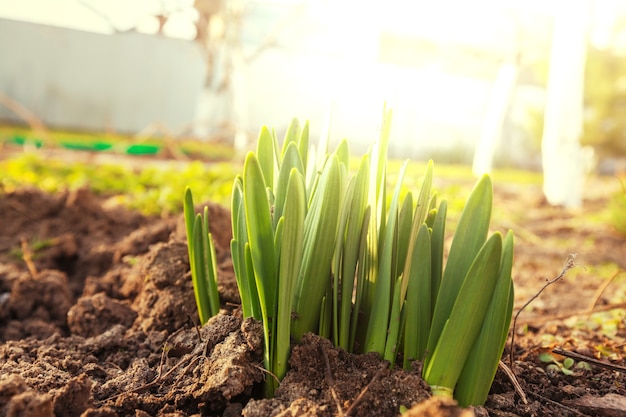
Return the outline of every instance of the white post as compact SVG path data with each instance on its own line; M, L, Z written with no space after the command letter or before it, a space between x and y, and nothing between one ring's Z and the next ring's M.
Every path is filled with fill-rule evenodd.
M586 0L570 2L563 2L555 15L548 81L542 142L542 157L544 177L544 193L549 203L555 205L560 205L570 208L580 207L582 203L582 194L584 166L580 144L583 122L583 104L584 70L586 54L586 39L588 4Z
M517 81L519 69L515 62L505 62L501 66L492 88L484 118L483 125L480 138L475 151L473 162L473 172L476 177L486 173L491 173L493 165L494 154L498 143L502 137L502 130L505 119Z

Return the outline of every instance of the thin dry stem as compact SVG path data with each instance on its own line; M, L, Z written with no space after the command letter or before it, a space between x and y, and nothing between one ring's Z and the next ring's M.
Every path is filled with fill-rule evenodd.
M21 243L22 257L30 273L33 278L37 276L37 269L32 259L33 254L28 243L25 238L22 238Z
M526 395L522 387L512 369L507 366L503 361L499 361L499 368L504 371L512 383L516 392L517 392L521 399L524 404L528 404L528 400Z
M575 263L576 253L571 253L568 257L560 274L554 278L546 282L540 290L536 293L519 309L515 315L513 322L509 363L510 368L513 372L513 359L514 349L515 331L518 317L521 312L529 305L549 286L555 283L564 277L566 273L576 265Z
M338 412L338 416L343 417L345 416L342 409L340 401L334 388L335 383L333 378L328 357L325 351L321 345L319 348L325 363L325 370L326 382L329 387L337 408Z
M360 402L369 388L375 382L385 369L387 369L388 364L386 363L382 366L381 366L370 382L363 388L357 397L348 409L345 414L346 417L350 415L351 413Z

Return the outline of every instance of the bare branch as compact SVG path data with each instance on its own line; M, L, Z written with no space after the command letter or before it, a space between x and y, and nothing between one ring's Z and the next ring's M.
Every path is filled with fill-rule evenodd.
M576 253L571 253L568 257L566 261L560 274L554 278L547 281L541 289L535 294L519 309L515 315L513 322L511 341L510 351L509 366L513 372L513 356L514 348L515 332L518 317L521 312L529 305L549 286L555 283L564 277L567 272L575 266Z

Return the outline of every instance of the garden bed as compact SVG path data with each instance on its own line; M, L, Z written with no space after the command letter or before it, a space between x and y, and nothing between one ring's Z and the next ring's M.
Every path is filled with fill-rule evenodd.
M258 323L240 318L238 295L228 249L231 231L229 211L210 204L210 222L217 251L222 312L199 330L196 326L197 315L190 275L182 216L145 217L83 189L70 192L49 194L33 190L19 190L0 196L0 416L166 416L217 415L234 416L315 415L392 416L421 402L432 414L413 409L413 415L456 415L462 411L434 401L423 403L431 395L419 375L419 363L410 371L389 368L375 354L355 355L337 350L327 341L309 334L292 350L291 368L273 400L263 399L262 379L273 377L262 370L262 330ZM606 180L592 186L583 211L574 213L546 205L537 186L496 185L496 210L510 210L505 220L495 221L494 228L513 228L518 236L514 268L516 291L515 312L547 281L559 274L569 253L577 251L579 264L567 273L563 279L546 289L517 320L512 368L527 399L525 403L507 375L499 370L485 407L466 411L497 416L617 416L626 414L626 372L595 365L585 368L572 367L573 373L550 369L539 357L557 347L623 367L626 353L624 315L626 284L622 271L626 266L626 239L599 222L583 221L607 205ZM604 281L609 287L595 300ZM564 357L550 354L561 365ZM509 343L503 359L508 365Z

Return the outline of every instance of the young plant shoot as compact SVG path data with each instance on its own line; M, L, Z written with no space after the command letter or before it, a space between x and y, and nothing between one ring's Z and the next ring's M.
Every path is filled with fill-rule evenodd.
M342 141L334 152L328 152L328 134L323 135L317 148L309 145L308 123L302 127L294 118L280 148L274 132L262 127L255 151L246 155L242 174L234 180L232 199L232 260L242 302L242 315L262 320L264 332L264 367L277 378L267 378L266 394L271 397L286 372L291 344L309 330L329 338L338 346L350 352L376 352L393 365L401 352L402 366L409 368L414 360L423 361L423 376L435 394L456 398L461 405L481 405L485 401L503 351L510 323L513 300L511 273L513 258L513 233L488 235L494 191L489 176L480 178L468 198L452 240L447 261L443 262L447 203L431 191L434 172L433 161L428 163L416 201L402 184L408 162L403 163L388 201L387 153L392 112L385 109L379 141L362 157L355 173L350 172L348 142ZM214 250L208 230L208 211L194 217L192 195L188 189L185 196L185 213L191 269L200 318L203 323L219 311Z

